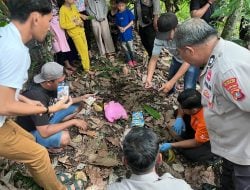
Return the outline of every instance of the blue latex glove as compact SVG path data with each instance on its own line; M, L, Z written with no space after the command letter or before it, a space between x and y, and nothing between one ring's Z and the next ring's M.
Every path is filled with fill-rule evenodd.
M181 117L177 117L177 118L174 124L173 129L178 135L181 135L183 131L187 130L186 129L185 123L183 119Z
M171 143L164 143L160 145L160 152L164 152L168 150L172 147Z

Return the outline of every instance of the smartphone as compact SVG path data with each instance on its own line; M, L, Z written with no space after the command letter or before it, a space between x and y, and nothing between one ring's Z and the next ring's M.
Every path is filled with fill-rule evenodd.
M68 97L69 95L69 86L65 85L58 85L57 92L57 99L59 100L63 99L61 98L65 96Z

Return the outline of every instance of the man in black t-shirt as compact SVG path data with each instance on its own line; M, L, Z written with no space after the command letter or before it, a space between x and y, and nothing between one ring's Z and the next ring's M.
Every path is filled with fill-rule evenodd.
M65 130L71 126L75 126L82 130L86 130L87 126L86 122L81 119L74 119L75 114L79 112L79 106L78 102L84 101L90 95L85 95L72 99L74 104L67 109L56 112L52 117L49 114L22 116L17 117L17 123L21 126L26 130L32 133L38 143L55 152L56 152L60 149L53 149L66 146L70 143L70 139L69 132ZM59 83L63 81L65 77L63 70L63 66L57 63L53 62L45 63L40 71L42 72L34 77L34 82L37 84L33 86L28 90L23 93L24 96L34 100L40 101L45 107L47 107L55 103L57 92L57 88Z
M190 3L190 9L191 17L196 17L204 19L207 23L212 24L210 23L214 20L210 18L214 11L214 4L215 0L191 0Z
M160 13L160 0L137 0L134 3L135 18L136 26L138 22L139 29L138 32L142 43L149 56L150 57L151 57L153 48L154 41L157 29L157 21L159 17Z

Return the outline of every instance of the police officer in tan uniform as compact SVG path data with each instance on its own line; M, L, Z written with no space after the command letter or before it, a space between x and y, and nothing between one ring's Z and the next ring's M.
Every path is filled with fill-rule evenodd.
M185 22L178 27L175 34L175 38L180 55L184 60L197 66L205 66L200 77L200 82L202 89L202 103L204 107L204 113L208 130L213 153L223 157L223 170L221 183L222 189L228 190L232 189L241 190L245 190L250 189L250 94L249 76L250 70L250 51L232 42L219 38L217 32L202 19L194 18Z

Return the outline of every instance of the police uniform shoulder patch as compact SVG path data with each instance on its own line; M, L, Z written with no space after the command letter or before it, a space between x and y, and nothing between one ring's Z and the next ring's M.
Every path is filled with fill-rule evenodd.
M239 101L243 100L245 97L245 96L238 84L237 78L233 77L228 79L224 81L223 82L223 87L231 94L234 99L234 100Z

